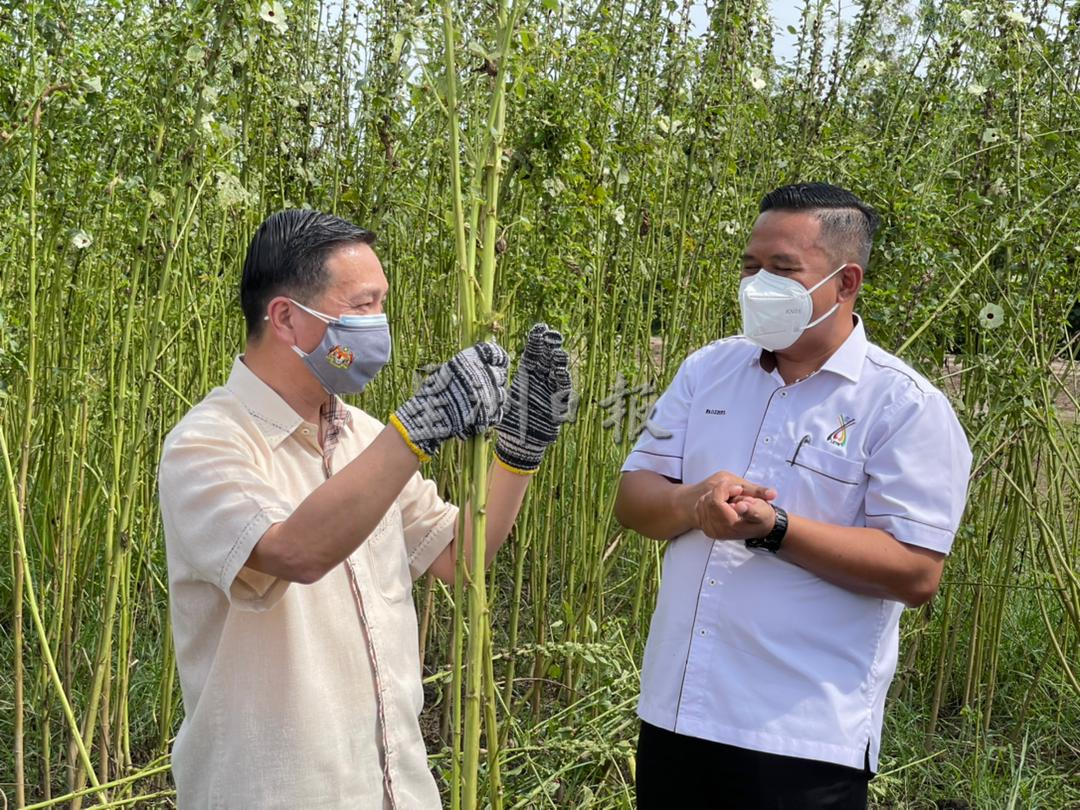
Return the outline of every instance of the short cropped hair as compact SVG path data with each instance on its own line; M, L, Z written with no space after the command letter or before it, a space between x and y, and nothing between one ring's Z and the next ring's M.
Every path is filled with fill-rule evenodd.
M837 260L858 262L865 270L868 264L874 236L880 224L880 217L873 208L845 189L825 183L814 182L786 185L771 191L763 197L758 211L762 213L770 210L789 211L805 211L813 214L821 223L821 240L825 249Z
M257 338L262 333L268 302L277 295L288 294L303 303L309 302L324 291L329 280L325 265L327 259L337 248L350 244L373 244L376 238L373 233L336 216L315 211L295 209L274 213L261 224L251 241L244 264L240 284L240 300L246 323L248 339Z

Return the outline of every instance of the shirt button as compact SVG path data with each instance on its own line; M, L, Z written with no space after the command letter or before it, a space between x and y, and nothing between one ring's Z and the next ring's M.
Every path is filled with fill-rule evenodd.
M310 434L310 430L306 428L302 428L302 434L306 436Z
M715 586L716 584L716 580L714 579L710 579L709 581L709 585L711 586Z
M769 437L765 437L763 441L764 441L765 444L769 444L771 442L771 438Z
M788 394L788 392L786 391L782 391L781 393L781 397L786 397Z
M704 637L706 635L706 631L705 629L701 629L699 632L700 635Z

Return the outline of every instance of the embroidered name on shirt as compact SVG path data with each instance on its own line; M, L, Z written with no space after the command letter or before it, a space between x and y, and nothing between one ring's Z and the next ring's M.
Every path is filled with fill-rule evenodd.
M826 440L828 443L838 447L845 447L847 442L848 435L847 432L848 428L855 424L856 419L852 417L847 417L840 413L838 420L840 426L828 436Z
M717 409L705 408L705 415L726 415L726 409Z

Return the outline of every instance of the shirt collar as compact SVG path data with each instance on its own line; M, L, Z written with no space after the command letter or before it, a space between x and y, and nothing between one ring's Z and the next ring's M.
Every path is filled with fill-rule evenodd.
M844 342L828 359L822 366L821 371L830 371L846 378L854 382L858 382L862 371L867 351L868 344L862 319L857 315L853 315L855 321L854 328Z
M828 358L819 371L830 371L855 382L859 381L865 359L868 344L862 319L857 314L853 314L854 322L853 330L837 350ZM764 349L753 353L749 364L760 366Z
M275 448L304 423L303 418L276 392L243 362L241 355L235 359L225 388L238 398L247 410L254 418L261 431L272 447ZM336 403L345 413L344 425L351 425L351 414L340 399L336 397Z

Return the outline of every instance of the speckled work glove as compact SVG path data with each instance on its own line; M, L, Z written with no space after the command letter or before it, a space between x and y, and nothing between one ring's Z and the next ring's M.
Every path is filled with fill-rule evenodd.
M532 327L517 371L512 381L505 415L497 427L496 456L500 464L512 472L525 475L535 473L539 466L545 449L556 440L562 423L570 420L575 403L571 380L568 370L568 355L562 347L563 335L542 322Z
M424 379L417 394L401 405L390 417L390 421L422 461L429 460L443 442L451 437L466 438L478 435L500 422L506 397L508 354L494 342L477 344L460 352Z

